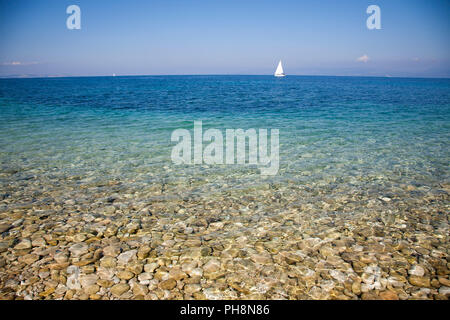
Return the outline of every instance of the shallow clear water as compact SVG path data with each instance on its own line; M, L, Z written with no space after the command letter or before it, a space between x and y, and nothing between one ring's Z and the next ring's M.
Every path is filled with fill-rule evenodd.
M105 299L192 299L365 299L369 298L444 299L448 297L449 207L450 80L328 77L215 76L0 79L0 298ZM280 167L277 175L263 177L255 166L223 165L174 165L171 160L171 133L178 128L193 130L193 120L203 120L203 128L232 129L266 128L280 130ZM127 283L133 286L138 281L145 289L139 296L133 289L122 294L102 285L96 297L75 286L86 275L119 282L118 272L130 266L136 276ZM198 274L181 275L175 288L166 291L163 280L189 267ZM125 267L119 264L119 257L143 248L147 253ZM107 245L115 247L114 268L104 267L104 256ZM149 266L156 261L157 271L147 273L151 280L140 280L142 264ZM411 270L422 271L424 277L411 277ZM81 270L67 277L69 270ZM77 248L86 249L79 257Z
M333 191L337 186L342 194L365 191L380 195L395 193L397 188L407 185L428 189L449 183L450 139L450 79L417 79L290 76L280 79L269 76L143 76L139 77L113 77L28 79L0 79L0 183L3 193L13 194L17 205L27 201L44 201L48 193L61 191L66 199L81 197L80 187L99 186L105 192L127 192L160 189L169 197L209 197L229 191L244 190L250 192L270 185L300 187ZM280 169L275 177L262 177L256 167L230 165L175 166L170 158L172 148L175 144L170 141L172 131L178 128L193 130L193 120L202 120L204 129L215 128L223 131L228 128L276 128L280 130ZM82 194L87 203L96 192ZM108 189L112 181L122 187Z

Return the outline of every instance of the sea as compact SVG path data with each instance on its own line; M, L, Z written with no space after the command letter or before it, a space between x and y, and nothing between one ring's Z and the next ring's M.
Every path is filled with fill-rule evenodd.
M273 183L282 184L287 182L315 187L343 184L350 188L365 189L376 188L381 193L389 193L401 184L431 187L449 182L450 144L450 79L371 78L367 77L288 76L282 79L269 76L127 76L123 77L96 77L9 79L0 79L0 182L4 191L17 185L17 181L27 181L34 187L49 189L76 182L75 187L87 183L102 184L115 180L131 188L141 188L153 183L165 184L165 189L188 194L197 193L203 195L234 189L250 190ZM175 143L170 139L175 129L187 129L193 133L194 121L202 121L203 129L214 128L223 132L227 129L279 129L279 170L275 176L261 176L257 167L248 164L240 165L213 164L175 165L170 156Z
M5 293L30 299L48 297L55 299L120 298L173 299L447 299L448 266L450 129L450 79L442 79L301 76L139 76L0 79L0 249L1 255L0 282L5 284ZM174 149L182 140L173 139L174 132L183 133L192 148L206 150L212 141L195 142L195 123L202 122L202 133L215 132L215 142L225 139L227 129L261 133L265 129L273 137L278 132L277 146L279 159L275 174L265 176L258 165L248 163L191 161L176 163L173 158ZM90 277L120 281L114 268L104 268L102 252L119 256L117 262L138 255L139 264L129 264L135 274L160 267L155 274L150 271L138 277L143 292L129 291L126 281L110 289L94 287L101 294L89 296L79 289L78 272L93 273ZM157 281L179 274L178 280ZM38 274L42 282L27 281ZM249 138L245 143L249 154L252 145ZM60 270L60 285L53 280Z

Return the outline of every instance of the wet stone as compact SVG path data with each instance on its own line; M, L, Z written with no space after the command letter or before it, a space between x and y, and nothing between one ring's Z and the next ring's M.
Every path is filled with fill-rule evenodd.
M159 287L164 290L172 290L176 285L176 281L173 279L168 279L163 281L159 284Z
M124 283L120 283L111 287L110 290L111 294L116 297L120 297L131 288L130 287L128 284Z
M69 250L74 257L78 257L82 255L87 253L89 248L87 244L85 243L75 243L77 244L73 244L69 249Z

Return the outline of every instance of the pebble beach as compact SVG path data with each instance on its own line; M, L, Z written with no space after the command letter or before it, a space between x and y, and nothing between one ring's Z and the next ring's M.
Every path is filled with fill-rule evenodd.
M0 298L23 300L49 299L100 300L133 299L223 299L406 300L411 299L446 300L450 297L449 222L449 82L445 80L357 80L301 77L274 85L272 77L223 77L194 79L158 77L72 79L0 80L0 100L6 121L0 125ZM179 127L190 129L195 118L217 128L244 127L280 128L280 170L276 177L261 177L256 168L206 165L176 166L170 163L170 131ZM220 99L222 108L208 107ZM411 95L411 86L419 93ZM421 109L409 108L413 103Z

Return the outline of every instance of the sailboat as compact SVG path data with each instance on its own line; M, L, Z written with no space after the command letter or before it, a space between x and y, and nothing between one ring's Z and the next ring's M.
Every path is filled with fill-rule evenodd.
M283 69L281 60L280 60L277 68L274 74L275 77L284 77L285 75Z

